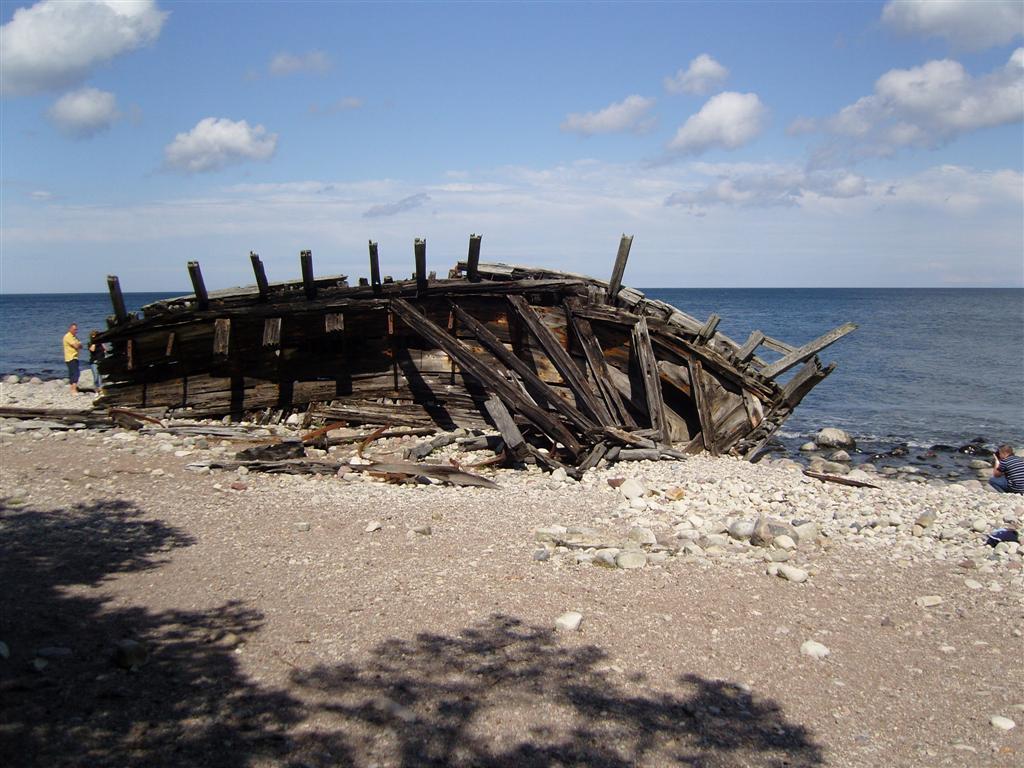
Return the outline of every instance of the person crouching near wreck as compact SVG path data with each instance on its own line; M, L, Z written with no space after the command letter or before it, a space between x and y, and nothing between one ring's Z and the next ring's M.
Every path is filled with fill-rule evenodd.
M997 450L994 457L993 477L989 479L989 484L999 492L1024 494L1024 458L1014 455L1013 447L1008 444L1002 444Z
M83 346L80 340L76 336L78 329L77 323L72 323L63 338L63 343L64 359L67 366L70 389L73 394L78 394L79 366L79 353Z

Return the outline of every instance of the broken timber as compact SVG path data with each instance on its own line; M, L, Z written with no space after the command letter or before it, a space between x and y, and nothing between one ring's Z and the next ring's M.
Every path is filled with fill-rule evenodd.
M581 471L603 460L636 460L675 457L701 451L754 458L803 398L835 365L822 365L818 353L856 328L851 322L797 347L754 331L741 345L720 332L717 313L702 321L622 284L633 237L623 235L609 282L545 269L480 262L481 237L472 235L467 256L443 280L426 271L426 240L414 241L415 270L408 281L380 275L377 242L369 241L370 277L350 287L345 276L315 277L309 250L300 252L300 280L271 284L258 254L249 253L256 286L208 291L198 262L187 263L194 294L147 305L138 315L128 314L117 277L107 277L114 312L99 339L110 351L99 365L106 384L103 404L111 408L160 409L197 418L302 411L319 424L386 425L422 433L437 429L496 427L505 459ZM778 359L767 362L756 354L762 347ZM784 382L777 379L799 365L798 371Z

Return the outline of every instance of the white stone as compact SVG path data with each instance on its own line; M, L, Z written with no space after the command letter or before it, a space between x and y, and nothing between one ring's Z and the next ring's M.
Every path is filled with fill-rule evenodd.
M943 598L937 595L925 595L917 598L915 602L919 607L926 608L937 606L943 602Z
M654 545L658 543L654 533L648 528L638 526L634 526L628 533L630 539L644 545Z
M556 629L562 631L573 632L578 631L584 616L578 612L571 611L563 614L556 619L555 623Z
M1012 719L998 715L993 715L990 719L990 724L999 730L1008 731L1014 728L1017 724Z
M793 583L802 583L806 582L808 578L808 574L805 570L786 564L778 564L776 573L781 577Z
M624 497L631 500L640 498L647 494L647 488L642 482L634 478L627 478L619 487L619 491Z
M371 533L381 529L383 524L379 520L375 520L368 523L366 527L364 528L364 532Z
M800 648L801 654L817 659L822 659L830 655L830 650L822 643L812 640L808 640L803 643Z
M855 447L855 441L844 430L836 428L824 428L819 431L815 437L815 443L820 447L829 447L849 449Z
M637 550L625 550L618 553L615 558L615 563L618 568L625 569L634 569L643 568L647 563L647 556L645 552Z
M561 467L557 467L551 474L551 480L562 483L566 482L568 478L567 474L565 469Z

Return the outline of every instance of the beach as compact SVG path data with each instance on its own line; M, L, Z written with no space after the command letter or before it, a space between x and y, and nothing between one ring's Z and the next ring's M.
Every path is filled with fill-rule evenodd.
M0 662L4 761L10 765L659 765L1018 766L1024 746L1024 559L1017 545L985 546L986 533L1024 518L1024 497L992 493L978 479L955 482L876 473L869 488L819 482L789 459L746 462L730 458L622 463L587 471L580 482L539 471L472 469L499 484L497 490L418 483L396 484L342 468L330 476L288 476L210 469L248 445L297 435L295 428L246 426L248 441L144 430L31 428L9 419L2 423L2 571L5 659ZM57 384L4 384L0 401L68 407L69 393ZM377 440L364 451L368 460L399 458L419 437ZM429 459L468 467L489 454L461 452L455 442ZM360 463L355 444L306 451L314 458Z

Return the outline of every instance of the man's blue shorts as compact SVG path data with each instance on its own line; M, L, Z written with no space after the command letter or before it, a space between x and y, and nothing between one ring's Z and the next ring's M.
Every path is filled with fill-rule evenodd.
M80 374L80 362L77 358L66 362L67 366L69 383L75 385L78 383Z

